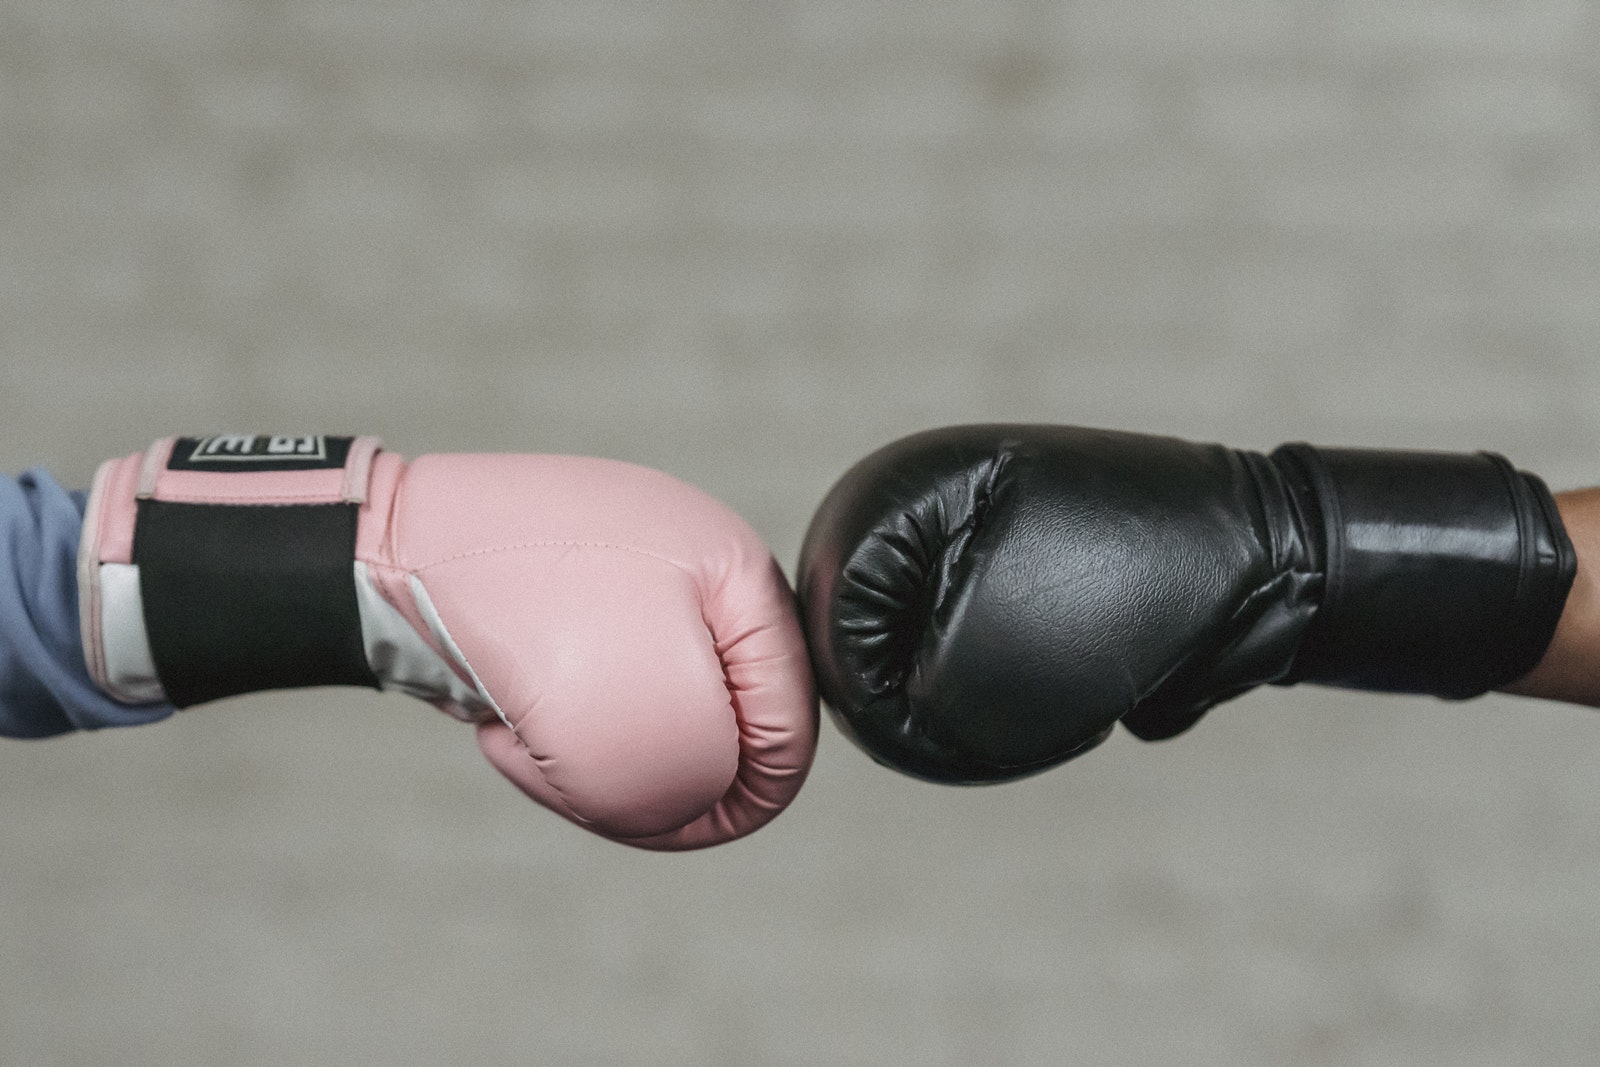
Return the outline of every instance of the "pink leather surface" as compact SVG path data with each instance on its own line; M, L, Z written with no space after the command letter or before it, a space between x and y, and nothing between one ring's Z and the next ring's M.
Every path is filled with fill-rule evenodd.
M464 657L463 682L475 675L504 717L478 726L478 744L491 763L534 800L601 835L648 849L689 849L732 840L767 823L795 797L809 768L817 740L817 702L791 590L765 545L743 520L711 497L660 472L609 460L536 455L437 455L407 464L393 453L360 457L366 484L358 521L356 558L366 562L377 589L448 663ZM95 562L130 562L140 476L158 499L269 504L347 498L352 490L343 470L221 473L165 470L170 438L146 452L106 463L91 503ZM440 647L409 586L419 580L456 648Z
M162 471L153 497L160 500L191 503L290 504L340 501L343 495L345 478L344 469L303 471Z
M132 561L132 546L136 515L136 493L142 456L131 455L107 461L97 474L94 495L97 524L94 541L97 548L97 562L128 563Z
M100 463L96 471L87 502L76 564L78 586L80 639L84 649L85 661L90 676L104 691L108 686L101 626L100 544L103 533L102 515L107 502L106 485L116 467L115 459Z
M479 745L490 762L534 800L608 838L651 849L689 849L731 840L764 825L795 797L810 766L817 738L817 703L791 592L769 551L747 524L716 500L660 472L613 461L572 457L516 455L421 456L398 481L385 537L363 531L358 540L374 573L389 572L384 595L408 601L398 574L417 574L456 644L506 718L478 726ZM377 519L379 471L367 518ZM396 603L414 619L415 604Z

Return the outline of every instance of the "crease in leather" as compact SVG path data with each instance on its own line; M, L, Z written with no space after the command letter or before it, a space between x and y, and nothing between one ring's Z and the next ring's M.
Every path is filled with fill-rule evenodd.
M840 602L860 610L842 621L841 628L885 648L864 687L877 698L903 690L909 677L918 670L921 658L947 624L952 590L965 579L970 568L970 548L995 502L996 487L1007 463L1008 453L1002 449L985 468L959 521L951 524L943 496L932 501L935 522L928 522L928 517L909 510L896 517L897 528L873 530L866 545L883 549L897 565L893 575L880 574L881 561L874 552L871 566L865 566L859 551L845 566L846 587ZM905 635L896 648L894 638L897 630Z
M1208 710L1262 684L1277 684L1289 674L1299 641L1317 611L1323 576L1318 573L1291 570L1277 574L1248 594L1228 621L1227 631L1232 636L1219 646L1195 647L1142 695L1121 721L1136 737L1146 741L1164 740L1190 729ZM1221 662L1231 669L1220 678L1209 673Z
M931 753L965 747L940 736L938 718L920 714L908 695L931 651L946 639L960 591L971 587L968 580L976 561L975 546L1004 489L1004 479L1014 455L1013 449L1001 444L986 462L966 472L964 506L955 515L943 494L895 517L894 527L873 529L843 569L845 585L839 605L853 609L840 619L840 629L856 637L872 656L858 659L857 681L871 698L861 710L868 717L886 725L905 742ZM1018 765L1000 764L964 751L963 762L1016 776L1060 762L1060 756ZM1110 729L1074 748L1073 753L1102 741ZM883 553L894 566L885 567Z
M1307 524L1307 510L1281 473L1264 454L1235 450L1229 458L1244 471L1253 488L1269 554L1270 576L1245 595L1222 627L1223 639L1195 647L1143 691L1121 720L1133 735L1145 741L1165 740L1192 728L1208 710L1262 684L1278 684L1290 674L1301 641L1319 609L1327 576L1319 564L1326 556L1316 538L1303 536L1302 531L1319 531L1321 526Z

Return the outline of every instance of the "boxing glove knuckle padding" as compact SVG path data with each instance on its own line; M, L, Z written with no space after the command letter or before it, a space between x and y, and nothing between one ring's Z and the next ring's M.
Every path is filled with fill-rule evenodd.
M92 678L109 694L130 702L167 698L181 707L258 689L331 684L365 685L408 692L475 726L488 760L533 799L604 836L647 848L691 848L732 839L762 826L794 798L816 746L815 700L791 595L771 555L750 528L715 500L661 473L614 461L557 456L440 454L406 463L371 438L233 436L158 440L146 453L104 463L91 491L79 561L83 640Z
M798 589L819 686L841 728L882 763L937 781L1001 781L1053 766L1104 741L1118 720L1143 739L1169 737L1191 726L1209 707L1263 683L1312 683L1463 698L1506 684L1533 667L1551 637L1575 571L1575 555L1545 485L1498 456L1284 446L1269 456L1156 436L1055 426L970 426L931 431L898 441L861 461L841 478L820 506L803 544Z

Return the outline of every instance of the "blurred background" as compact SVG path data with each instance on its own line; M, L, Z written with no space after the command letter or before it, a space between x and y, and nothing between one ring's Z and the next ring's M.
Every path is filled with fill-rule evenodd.
M651 464L706 488L749 517L791 571L812 507L850 462L904 432L965 420L1057 420L1269 447L1283 441L1500 450L1560 488L1600 482L1600 10L1584 0L1067 0L497 2L493 0L9 0L0 24L0 470L40 465L85 486L97 462L174 431L368 432L400 451L497 450L595 454ZM1147 747L1123 735L1080 762L1017 785L968 791L924 785L876 768L826 724L812 782L791 810L756 837L705 854L652 856L598 840L527 802L480 759L469 730L403 697L328 690L239 698L142 729L0 746L0 1061L9 1064L1420 1064L1593 1063L1600 1033L1600 726L1592 711L1493 696L1463 705L1308 689L1261 691L1218 710L1183 739Z

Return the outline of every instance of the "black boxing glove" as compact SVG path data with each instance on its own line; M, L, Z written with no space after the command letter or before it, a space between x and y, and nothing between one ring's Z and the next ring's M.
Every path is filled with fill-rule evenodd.
M1181 733L1212 706L1264 683L1304 683L1469 698L1518 678L1537 664L1556 627L1576 569L1575 554L1546 485L1495 455L1282 446L1270 456L1163 437L1070 427L990 425L940 429L903 439L861 460L832 488L813 520L802 547L798 587L819 687L841 728L878 761L918 777L955 784L1003 781L1047 769L1102 742L1118 720L1146 741Z

